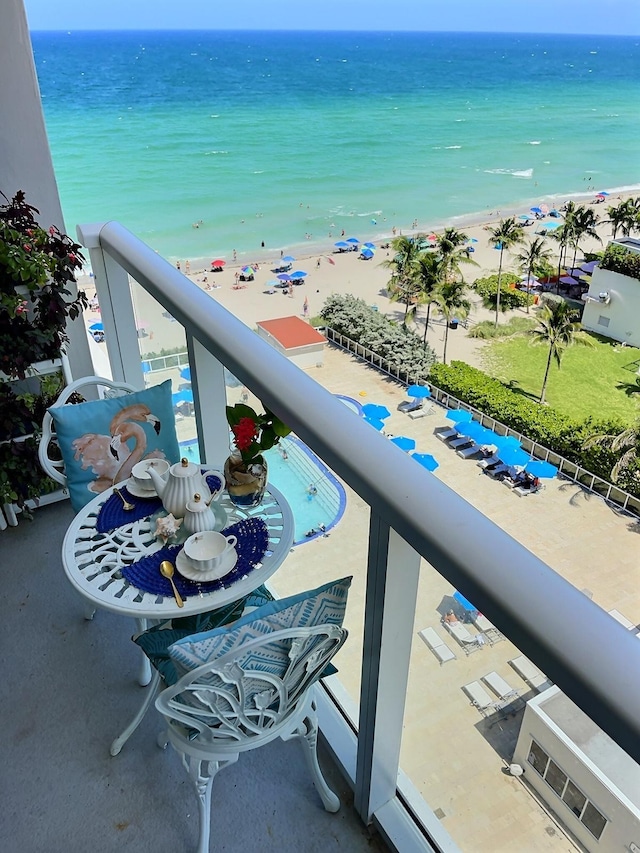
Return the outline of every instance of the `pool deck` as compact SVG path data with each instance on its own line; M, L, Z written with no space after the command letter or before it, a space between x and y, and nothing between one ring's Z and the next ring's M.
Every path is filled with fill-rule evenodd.
M514 747L522 714L491 725L469 702L461 687L495 670L529 699L526 685L507 662L520 653L507 639L467 657L439 623L454 589L423 560L415 624L403 743L402 766L460 848L477 853L572 851L579 849L523 783L503 773ZM522 499L499 483L483 475L474 460L464 460L435 437L434 429L449 424L444 409L434 404L434 413L415 421L395 409L406 396L403 386L345 353L327 345L324 366L308 373L331 392L387 406L393 415L385 422L385 432L416 438L416 451L433 454L440 464L435 475L606 610L616 608L635 624L640 623L639 523L631 517L613 512L602 499L563 479L546 480L543 491ZM279 595L291 594L349 573L354 575L346 621L351 637L337 658L341 681L356 698L360 675L369 509L347 486L347 506L342 520L328 535L296 546L271 583ZM456 659L442 666L417 633L431 626L456 654ZM181 439L195 432L192 418L178 424ZM229 389L230 403L240 394L240 389Z

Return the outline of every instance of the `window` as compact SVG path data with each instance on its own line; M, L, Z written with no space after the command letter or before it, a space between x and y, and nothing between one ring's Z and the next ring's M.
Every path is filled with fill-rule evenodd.
M558 796L562 796L567 781L567 777L554 762L550 759L546 774L544 778Z
M562 798L565 802L578 818L580 818L586 802L586 798L578 788L569 780Z
M608 327L610 322L610 318L600 315L598 319L597 324L602 326L606 328L607 327Z
M583 815L581 819L584 825L596 839L599 839L606 824L606 818L588 801Z
M535 741L531 741L530 748L527 761L546 782L571 811L574 815L596 839L600 838L608 821L567 776L561 769Z

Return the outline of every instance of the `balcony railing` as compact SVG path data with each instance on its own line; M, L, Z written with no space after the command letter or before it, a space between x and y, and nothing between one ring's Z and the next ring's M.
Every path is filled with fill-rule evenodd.
M271 409L370 507L362 665L358 720L351 699L339 692L323 703L321 718L323 732L354 786L356 808L365 822L375 820L402 851L429 849L428 836L439 850L456 848L400 770L400 751L416 598L421 557L483 612L501 631L636 761L640 760L640 682L628 674L640 660L640 643L600 608L437 478L425 475L425 471L195 285L117 222L79 228L80 241L89 249L114 378L144 385L129 279L129 275L186 329L201 458L218 467L228 454L228 429L224 413L226 398L223 365Z

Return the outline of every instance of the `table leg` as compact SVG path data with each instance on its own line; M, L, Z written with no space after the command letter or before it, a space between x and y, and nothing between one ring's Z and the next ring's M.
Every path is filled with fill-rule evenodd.
M143 651L139 651L142 656L140 669L138 677L138 681L141 686L146 687L150 682L152 677L151 666L149 660ZM136 618L137 632L140 633L148 629L148 619Z
M112 743L110 749L111 756L117 756L120 752L122 748L141 723L145 715L157 693L160 679L159 671L154 671L153 676L145 694L142 704L132 720L124 730Z

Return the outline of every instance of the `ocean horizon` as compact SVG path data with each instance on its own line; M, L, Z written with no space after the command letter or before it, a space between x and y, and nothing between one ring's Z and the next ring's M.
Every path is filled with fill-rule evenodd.
M376 240L396 230L470 224L496 213L525 212L537 201L561 204L568 196L589 199L602 189L612 194L640 191L640 137L637 118L638 37L447 33L182 31L33 32L32 41L49 138L67 229L73 233L76 224L117 219L168 259L232 258L234 248L240 260L280 250L311 254L317 245L329 246L342 235Z

